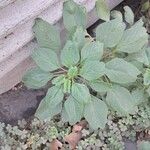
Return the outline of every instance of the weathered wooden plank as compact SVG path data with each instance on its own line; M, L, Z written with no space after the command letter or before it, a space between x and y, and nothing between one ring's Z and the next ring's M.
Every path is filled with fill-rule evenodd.
M0 8L3 8L12 3L17 0L0 0Z
M16 29L18 26L23 24L29 20L33 17L36 16L46 9L51 5L58 1L58 0L24 0L19 0L15 2L14 1L13 5L9 5L5 8L0 11L0 36L1 38L6 36Z
M17 81L21 81L22 75L26 73L25 72L35 66L33 62L30 57L28 58L27 59L23 61L9 72L6 73L8 74L6 74L1 78L0 79L0 94L11 89L12 87L18 83L20 83Z
M4 38L0 39L0 51L1 49L0 58L0 63L4 61L19 49L23 48L22 47L33 39L32 27L34 23L34 19L38 16L36 16L30 20L16 29L13 33ZM57 22L61 17L62 13L61 11L62 7L62 2L59 2L54 5L53 5L48 9L42 13L39 17L44 19L48 21L49 23L53 24Z
M8 59L5 61L1 63L0 64L0 81L1 79L1 78L11 70L14 68L20 63L29 57L32 51L36 46L36 43L34 42L30 42L30 43L23 47L22 49L18 51L14 54Z

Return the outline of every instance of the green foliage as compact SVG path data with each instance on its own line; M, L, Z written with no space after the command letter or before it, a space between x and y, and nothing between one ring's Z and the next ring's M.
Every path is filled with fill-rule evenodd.
M57 54L61 47L56 29L43 20L37 20L34 26L35 35L37 39L39 46L33 53L32 57L38 66L43 71L31 71L25 76L23 81L28 87L37 88L44 86L48 80L51 80L53 85L49 88L45 98L41 102L36 112L35 116L42 120L49 120L54 116L60 113L63 120L69 121L70 124L74 124L84 118L88 121L91 128L95 129L100 128L104 128L107 121L108 109L115 111L121 116L126 116L135 113L137 106L143 102L147 101L149 96L141 96L148 92L150 80L149 77L149 49L145 48L148 40L148 36L141 20L135 23L133 23L134 18L131 9L125 6L125 16L127 25L122 21L121 17L117 17L114 19L100 24L96 30L96 39L90 37L89 39L85 38L86 32L86 15L85 8L79 6L71 0L67 0L64 4L63 16L65 28L67 29L69 35L65 45L62 49L60 54ZM142 53L144 50L145 54L140 56L142 58L135 57L133 62L132 55L139 55L136 53ZM135 91L137 90L141 97L140 99L137 99L138 95ZM53 35L55 40L50 39ZM56 30L56 34L52 33ZM103 1L97 1L97 3L101 2ZM104 16L104 17L106 21L106 16ZM140 64L140 70L139 67L139 62Z
M139 147L138 145L139 150L149 150L150 146L150 142L148 141L142 141L139 145Z
M146 72L144 74L144 85L149 85L150 83L150 69L146 69Z
M107 118L108 110L106 104L104 102L93 96L92 99L92 100L89 104L85 106L85 110L84 115L85 119L89 122L89 124L91 127L92 128L96 130L99 127L103 128L102 129L104 128L106 123L107 123Z
M80 27L84 28L86 27L86 16L87 18L86 9L83 7L78 5L72 0L66 0L68 1L64 2L63 17L64 25L67 30L72 33L73 32L75 31L78 26L82 26Z
M135 82L137 78L137 77L140 73L140 72L135 66L121 58L115 58L110 61L106 63L106 74L112 82L120 83L124 84L122 83L128 83Z
M99 18L103 20L108 21L110 20L110 10L108 6L107 5L107 4L105 0L97 0L96 3L96 7L97 13Z
M42 122L36 119L34 119L29 125L25 120L19 121L17 126L7 125L3 124L5 123L0 123L0 149L3 150L27 150L25 149L34 150L38 150L42 149L45 150L49 150L50 146L50 142L57 138L60 140L64 139L65 135L66 135L71 132L71 128L69 127L67 127L61 122L52 121Z
M107 48L112 48L116 46L118 44L122 37L124 33L125 28L125 24L118 19L116 19L106 22L103 23L98 26L96 30L96 39L102 43L104 43L104 47Z
M94 42L86 43L86 44L83 48L81 52L81 58L83 61L87 59L88 61L88 59L91 60L100 60L102 58L103 52L103 43L101 43L98 41Z
M94 131L90 131L88 127L82 130L82 138L79 142L77 148L79 150L95 149L110 150L114 149L115 150L124 150L125 148L124 140L130 140L135 142L137 136L141 131L141 133L148 129L150 124L150 104L145 102L142 106L138 107L137 112L133 115L129 115L124 117L120 117L116 114L109 111L108 120L104 129L99 129ZM36 149L37 150L49 150L50 142L56 139L63 143L63 148L68 150L68 145L64 143L64 139L66 135L67 135L71 132L71 128L68 124L64 124L58 116L51 121L42 122L37 119L32 120L31 123L27 123L25 120L19 121L17 126L13 126L8 124L0 123L0 150L25 150L27 149L32 150ZM150 145L148 141L139 142L138 147L142 150L147 150L143 148L145 148ZM141 134L139 138L144 139L144 134ZM98 99L96 103L100 103ZM100 109L97 111L101 111ZM91 118L92 119L93 115Z
M64 105L66 113L67 113L68 119L71 125L72 123L72 125L75 124L77 122L79 122L83 116L84 106L84 105L79 103L73 96L69 96L67 100L65 101Z
M37 20L36 18L35 24L33 28L33 30L37 39L39 46L44 48L48 48L53 50L57 50L60 49L61 45L59 32L58 32L56 28L45 21L41 20L43 19L38 18Z
M36 89L37 87L37 89L42 87L46 85L49 80L51 80L52 76L53 78L52 74L51 74L47 72L42 71L40 68L36 68L31 70L24 76L23 81L24 82L25 82L27 87Z
M133 25L134 21L134 14L131 9L130 7L126 6L124 7L125 13L125 21L131 25Z
M123 150L125 149L125 145L124 141L129 141L129 140L135 143L138 137L137 136L140 132L144 132L144 131L149 129L150 125L150 107L149 103L146 103L142 105L144 106L140 106L137 111L134 115L130 115L123 117L117 117L119 116L112 112L108 115L108 120L106 125L104 129L100 129L93 131L95 132L91 132L87 129L84 129L82 132L82 136L83 136L82 140L79 142L78 146L78 150L83 149L81 150L91 149L114 150ZM149 144L148 140L147 142L141 142L144 144L138 144L140 147L140 145L144 148L149 145ZM145 139L144 134L141 134L140 137L141 139ZM140 149L143 150L147 150L145 149Z
M122 52L131 53L140 51L146 43L148 39L148 35L146 30L143 26L143 24L142 20L139 20L139 21L135 23L132 27L126 30L125 31L121 39L121 40L117 46L116 50Z
M106 101L108 104L109 105L120 114L125 115L131 113L131 114L134 113L135 109L135 107L134 109L135 105L133 99L134 99L130 93L127 89L123 87L117 86L114 85L111 90L109 90L107 94Z
M79 61L80 57L79 55L79 51L77 46L74 42L70 41L67 41L67 42L62 50L61 54L61 58L62 64L63 65L67 67L75 66Z
M33 59L40 68L42 70L47 72L55 70L59 68L60 67L56 53L52 50L47 48L40 48L42 47L39 48L33 52L32 57Z

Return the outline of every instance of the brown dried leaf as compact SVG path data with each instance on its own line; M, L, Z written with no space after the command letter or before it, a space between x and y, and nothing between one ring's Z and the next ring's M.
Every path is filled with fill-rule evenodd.
M73 132L71 133L65 137L65 141L67 141L68 142L71 149L72 150L74 150L76 147L82 136L82 133L80 132Z
M85 120L80 121L78 124L77 124L73 126L72 132L78 132L82 130L82 129L86 127L87 123Z
M82 129L86 127L87 123L87 122L83 120L84 121L82 121L77 124L73 126L72 133L71 133L65 137L65 142L66 140L69 144L71 149L74 150L76 147L78 143L82 137L82 132L81 134Z
M59 150L59 148L62 148L62 143L56 139L52 141L50 145L50 150Z

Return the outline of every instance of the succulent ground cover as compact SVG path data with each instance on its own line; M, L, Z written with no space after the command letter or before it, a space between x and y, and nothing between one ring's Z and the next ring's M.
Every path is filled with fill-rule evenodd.
M0 148L3 150L10 149L14 150L33 149L42 149L47 150L50 148L53 150L60 148L63 149L74 149L75 147L79 150L85 150L90 149L94 150L98 149L109 150L125 150L125 140L129 140L137 143L137 147L138 146L140 150L149 150L149 145L148 141L150 137L150 132L149 128L150 122L150 104L146 103L145 105L138 107L138 111L134 115L130 115L125 117L120 117L115 113L109 111L108 119L107 123L104 129L99 129L94 131L89 129L89 126L84 122L80 122L80 124L75 125L72 127L68 124L62 122L59 115L52 120L46 122L42 122L35 118L31 123L28 123L24 120L18 122L18 126L5 125L4 123L0 123ZM147 145L147 149L145 148Z

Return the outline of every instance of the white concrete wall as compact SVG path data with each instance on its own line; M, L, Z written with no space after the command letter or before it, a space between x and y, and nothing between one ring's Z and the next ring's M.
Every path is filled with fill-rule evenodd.
M0 0L0 94L10 89L15 85L20 82L22 77L24 73L34 65L30 57L32 51L36 45L35 41L32 41L33 39L32 27L34 23L35 18L40 17L52 24L55 24L59 29L63 36L64 29L61 18L62 16L63 0ZM73 0L76 2L86 7L88 12L89 12L88 25L89 26L94 23L97 19L94 13L95 0ZM111 9L118 4L124 0L106 0L110 8Z

